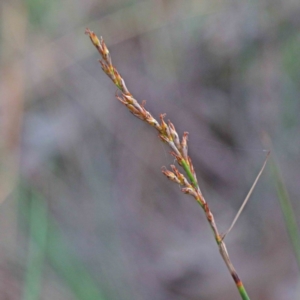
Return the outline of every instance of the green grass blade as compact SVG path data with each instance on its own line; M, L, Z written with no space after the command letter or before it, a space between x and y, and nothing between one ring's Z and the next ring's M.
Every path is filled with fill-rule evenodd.
M28 253L27 270L25 280L23 295L23 300L36 300L40 299L42 277L44 262L47 239L47 208L42 202L40 198L36 194L32 194L30 201L29 216L29 246Z
M40 217L34 216L30 223L30 231L36 245L40 250L59 276L60 276L69 287L77 300L104 300L108 299L104 295L99 286L88 272L85 267L72 253L65 242L63 236L60 232L57 225L54 220L49 217L45 218L45 228L47 228L47 239L42 238L42 230L36 228L38 222L40 222ZM26 203L28 201L27 197L31 195L34 202L33 207L36 215L38 211L45 215L47 208L45 199L30 187L20 184L19 190L20 194L20 210L25 223L28 223L31 216L28 212L32 212L32 209L28 210ZM34 297L38 297L40 286L40 278L37 278L38 274L41 274L41 269L38 269L35 263L35 266L34 272L26 275L25 286L26 293L23 299L30 300L38 298L29 298L34 293ZM30 262L29 267L33 268L31 265L33 260L30 256ZM30 269L28 268L28 274Z
M288 233L291 241L299 269L300 271L300 234L296 220L296 217L294 213L287 189L283 180L277 163L272 158L270 165L272 174L275 184L278 198L283 215L284 220L286 227Z

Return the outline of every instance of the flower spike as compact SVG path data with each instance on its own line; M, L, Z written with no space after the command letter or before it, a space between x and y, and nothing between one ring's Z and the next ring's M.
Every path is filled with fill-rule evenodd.
M180 167L184 170L185 174L180 173L176 166L171 165L172 172L163 167L162 172L167 178L182 186L182 192L193 196L204 211L207 220L213 232L217 244L222 257L234 281L243 300L250 300L244 287L242 282L239 278L231 262L224 242L219 232L212 213L200 190L197 180L195 171L193 166L192 161L188 155L188 133L184 131L181 142L174 126L168 119L168 125L164 120L165 114L160 114L160 122L154 118L150 112L145 109L145 102L140 103L132 96L127 87L124 80L112 63L110 53L102 37L99 39L94 32L87 28L85 32L89 36L92 43L101 55L100 63L103 70L121 92L120 97L116 92L116 98L136 117L154 127L158 132L158 137L171 148L171 155L174 156Z

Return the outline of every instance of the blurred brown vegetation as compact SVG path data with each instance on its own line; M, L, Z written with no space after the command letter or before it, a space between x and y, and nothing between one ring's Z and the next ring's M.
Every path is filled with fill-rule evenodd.
M189 150L205 197L209 203L221 230L227 229L255 178L269 148L262 138L268 134L274 147L272 155L276 158L291 198L295 214L299 216L300 174L299 162L300 62L300 2L295 0L229 1L187 0L125 1L69 1L16 0L1 2L0 35L1 154L0 159L0 299L95 299L92 286L96 286L103 299L166 299L240 299L220 256L202 211L191 198L185 196L161 174L161 167L172 163L172 159L157 137L155 131L130 115L114 96L115 88L101 70L97 53L84 33L86 26L103 36L110 49L114 63L137 99L147 99L147 108L156 116L165 112L180 133L189 132ZM278 203L274 183L266 170L238 223L227 239L229 253L252 299L290 300L299 297L299 272Z

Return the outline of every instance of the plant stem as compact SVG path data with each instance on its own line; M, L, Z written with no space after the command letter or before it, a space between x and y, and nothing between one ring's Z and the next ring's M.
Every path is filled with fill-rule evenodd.
M209 223L212 230L221 255L235 283L237 288L240 295L243 300L250 300L250 297L249 297L245 288L234 267L230 259L226 246L225 242L223 240L220 235L216 224L212 213L211 212L206 201L205 200L203 196L202 195L202 199L198 202L199 204L203 209L205 213L207 220ZM183 168L185 169L187 168L186 172L189 177L189 173L192 177L194 177L191 171L188 166L186 167L183 163ZM193 182L197 179L191 177L191 182ZM199 187L197 183L197 187L199 190Z
M238 289L242 299L245 300L250 300L250 299L243 285L239 286L238 285Z
M207 203L202 194L199 186L191 159L188 155L188 149L187 145L188 139L188 133L185 131L180 142L179 137L173 124L169 120L168 125L164 120L165 113L160 115L160 123L152 116L150 112L145 109L145 102L139 103L132 95L127 88L124 80L113 65L108 49L102 38L98 39L94 32L93 32L86 28L86 34L88 34L93 44L101 55L102 59L100 62L103 70L121 92L121 97L117 94L116 96L119 101L128 108L133 115L155 128L159 132L159 137L163 142L168 144L171 149L171 153L175 158L179 166L181 166L184 170L188 179L173 165L171 164L172 172L163 168L162 172L169 179L183 186L182 190L185 194L189 194L195 198L204 211L213 233L221 255L236 285L242 299L245 300L250 300L250 299L230 260L224 241L219 232L215 222L214 217Z
M245 300L250 300L245 288L236 271L230 259L225 243L220 235L212 213L211 212L207 203L202 195L201 191L200 193L201 197L199 198L198 202L204 211L206 215L207 220L209 223L212 230L221 255L234 281L236 285L242 299ZM183 160L182 166L193 185L200 191L197 181L192 172L188 164Z

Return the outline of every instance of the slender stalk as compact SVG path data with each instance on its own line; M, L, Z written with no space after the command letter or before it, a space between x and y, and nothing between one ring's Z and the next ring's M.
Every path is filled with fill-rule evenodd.
M194 169L191 158L188 155L188 133L184 131L181 142L174 126L169 120L167 124L164 120L165 114L160 114L160 123L144 108L145 104L145 100L141 105L132 95L127 88L123 79L112 63L108 48L107 47L102 38L98 39L94 32L93 32L86 28L86 34L88 34L93 44L100 54L102 58L100 62L103 70L121 92L121 95L116 94L116 98L129 109L130 112L135 116L155 128L159 134L159 138L171 147L171 155L174 156L178 164L185 171L187 178L183 174L179 172L178 168L173 165L171 165L172 172L163 167L162 172L167 178L183 186L182 191L184 193L193 196L202 208L204 210L206 218L212 230L221 255L237 287L239 294L243 300L250 300L242 282L236 272L231 262L224 242L219 232L212 213L208 205L201 192Z
M268 158L270 154L270 150L267 154L266 158L260 171L257 176L248 193L241 206L228 230L222 235L222 239L224 240L227 234L231 231L235 224L241 214L249 199L260 177L266 165Z

